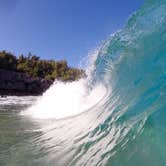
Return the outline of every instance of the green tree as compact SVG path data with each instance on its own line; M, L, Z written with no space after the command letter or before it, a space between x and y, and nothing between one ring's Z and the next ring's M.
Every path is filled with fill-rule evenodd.
M8 52L4 51L3 51L1 52L0 53L0 68L8 70L16 70L17 62L17 61L16 57L12 54Z

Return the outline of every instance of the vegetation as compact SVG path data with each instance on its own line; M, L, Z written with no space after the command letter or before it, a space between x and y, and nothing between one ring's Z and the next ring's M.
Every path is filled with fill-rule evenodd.
M56 79L64 81L73 81L79 79L84 76L85 76L85 72L83 70L70 67L68 65L66 60L59 61L47 60L41 60L38 56L30 54L29 52L28 56L20 55L17 59L17 57L10 53L5 51L1 51L0 54L0 68L2 69L14 71L21 72L25 73L35 78L38 77L49 80L54 80Z

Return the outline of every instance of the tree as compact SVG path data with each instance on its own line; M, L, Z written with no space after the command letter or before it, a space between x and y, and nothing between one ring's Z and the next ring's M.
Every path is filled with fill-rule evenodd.
M18 58L18 59L12 54L5 51L1 51L3 52L0 52L0 68L8 70L12 70L25 73L26 74L32 77L38 77L49 80L53 80L58 79L64 81L73 81L79 79L84 76L85 76L85 72L82 70L74 68L69 67L66 60L57 61L49 60L42 60L37 56L30 53L26 56L25 56L21 54Z
M8 70L16 70L17 62L17 61L16 57L12 54L8 52L4 51L3 51L1 52L0 53L0 68Z

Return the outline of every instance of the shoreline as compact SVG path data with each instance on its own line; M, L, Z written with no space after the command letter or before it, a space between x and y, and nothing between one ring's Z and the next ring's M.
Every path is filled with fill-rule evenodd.
M0 70L0 96L4 97L5 96L37 96L41 95L52 85L54 81L52 80L47 80L40 78L34 78L27 75L28 74L13 71L9 71L1 69Z
M85 71L81 69L75 68L68 66L68 65L66 60L57 61L51 60L44 60L37 56L30 53L27 56L21 55L17 57L13 54L9 52L4 51L0 51L0 96L12 95L13 96L37 96L41 95L53 84L55 80L59 80L63 82L69 82L77 80L81 78L86 77Z

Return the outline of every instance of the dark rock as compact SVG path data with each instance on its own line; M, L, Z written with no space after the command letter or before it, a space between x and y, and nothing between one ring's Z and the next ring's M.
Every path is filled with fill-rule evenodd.
M40 95L49 88L53 81L41 79L42 78L33 78L23 73L11 71L7 71L7 70L0 69L0 94L1 96L10 95L22 96L27 95Z

